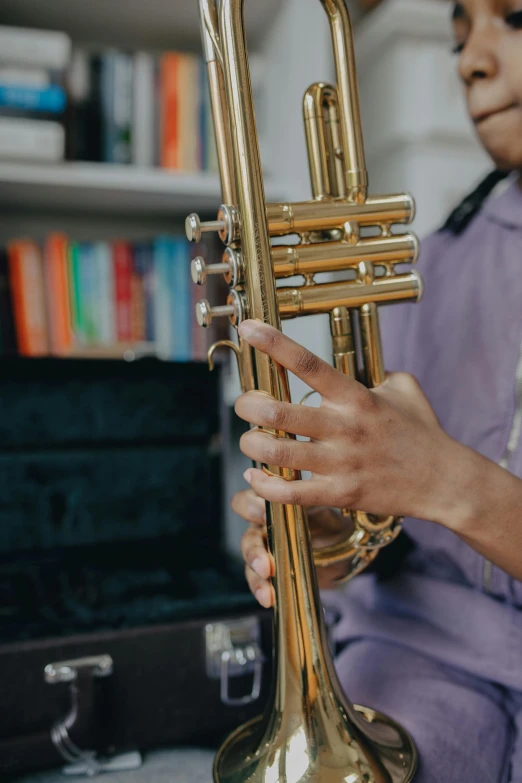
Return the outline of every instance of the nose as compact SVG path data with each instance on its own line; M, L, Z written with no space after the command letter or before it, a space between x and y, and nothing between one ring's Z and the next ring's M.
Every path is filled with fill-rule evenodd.
M475 81L494 77L497 73L498 67L496 32L493 25L488 24L484 26L474 26L469 35L459 61L459 75L468 87Z

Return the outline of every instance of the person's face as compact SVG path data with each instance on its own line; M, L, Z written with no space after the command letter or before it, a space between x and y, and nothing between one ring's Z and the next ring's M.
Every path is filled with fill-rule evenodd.
M453 19L456 47L455 51L459 53L459 73L465 87L468 109L482 143L500 169L522 171L522 0L461 0L454 6Z

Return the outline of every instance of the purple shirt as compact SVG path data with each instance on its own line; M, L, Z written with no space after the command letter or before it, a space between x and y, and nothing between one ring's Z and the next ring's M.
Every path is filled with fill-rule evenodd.
M522 416L522 190L514 182L500 195L491 199L461 237L439 232L424 241L418 267L425 281L425 295L420 304L397 305L380 310L386 369L407 371L416 376L447 433L522 478L522 439L519 435ZM366 638L395 642L482 677L522 691L522 584L493 566L448 529L430 522L408 519L404 527L417 546L395 579L380 584L373 575L358 576L342 593L328 593L326 603L332 602L343 612L336 634L339 640Z

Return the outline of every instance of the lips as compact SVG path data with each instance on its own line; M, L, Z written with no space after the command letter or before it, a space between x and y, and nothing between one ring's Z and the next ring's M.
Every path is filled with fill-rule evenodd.
M514 103L507 106L497 109L490 110L486 110L473 116L473 121L476 125L491 117L499 115L504 113L516 107Z

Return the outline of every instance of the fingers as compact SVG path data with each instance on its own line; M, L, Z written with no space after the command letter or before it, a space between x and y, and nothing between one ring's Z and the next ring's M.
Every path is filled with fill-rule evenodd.
M275 604L275 592L273 586L267 581L262 579L248 566L246 566L245 573L248 584L251 591L254 595L257 601L265 608L269 608Z
M267 580L275 574L275 567L273 559L267 550L265 537L261 529L251 526L243 535L241 542L241 550L244 561L262 579Z
M236 493L231 500L231 507L233 511L247 521L253 524L260 525L266 524L266 511L264 499L257 496L252 489L248 489Z
M241 551L246 564L245 573L250 589L260 604L267 608L273 605L275 598L275 592L268 579L275 574L275 566L272 556L267 552L265 537L260 528L252 526L243 535L241 543Z
M320 505L324 500L325 494L328 494L328 489L325 485L325 479L317 479L290 481L277 477L268 476L262 471L255 469L250 469L245 472L245 478L257 494L269 501L286 505L301 505L305 506Z
M282 430L297 435L318 439L326 437L332 429L333 423L329 414L325 409L314 408L277 401L271 397L263 393L252 391L238 397L235 406L235 411L238 416L251 424L277 430Z
M313 442L298 441L287 438L281 438L256 430L252 430L241 436L240 447L243 453L255 461L263 464L309 471L315 471L321 463L321 445Z
M276 329L256 320L247 320L239 325L239 333L249 344L265 353L302 380L326 399L335 400L341 396L345 397L348 389L352 389L355 394L359 386L357 382L344 376L327 363Z

